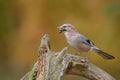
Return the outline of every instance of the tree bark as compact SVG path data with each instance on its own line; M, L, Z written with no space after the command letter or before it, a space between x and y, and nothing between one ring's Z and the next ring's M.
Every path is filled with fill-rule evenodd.
M39 55L38 60L31 71L24 76L24 77L20 79L23 80L60 80L63 75L65 74L67 75L71 74L73 75L82 76L91 80L116 80L116 79L106 72L93 64L89 62L90 61L84 62L82 61L82 57L74 55L67 53L67 47L66 47L62 50L59 52L55 52L51 51L50 46L49 38L48 35L44 35L41 41L40 47L39 50Z

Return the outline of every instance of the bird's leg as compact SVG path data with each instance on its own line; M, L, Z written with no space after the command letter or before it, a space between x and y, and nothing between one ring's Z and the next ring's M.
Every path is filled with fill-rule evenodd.
M81 62L86 63L88 63L88 53L85 53L85 57L81 58Z

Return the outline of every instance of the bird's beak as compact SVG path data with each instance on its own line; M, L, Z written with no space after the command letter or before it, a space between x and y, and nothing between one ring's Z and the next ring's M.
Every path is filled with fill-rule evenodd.
M62 33L63 31L64 30L60 30L59 33Z
M56 27L59 29L59 33L61 33L67 31L66 29L60 26L61 27Z
M63 31L63 29L59 27L56 27L59 29L59 33L62 33Z

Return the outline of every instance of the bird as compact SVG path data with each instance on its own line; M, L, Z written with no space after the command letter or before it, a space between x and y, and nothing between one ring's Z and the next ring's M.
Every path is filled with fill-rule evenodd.
M59 33L64 33L65 36L69 45L80 53L85 52L83 53L87 52L85 53L91 52L96 53L102 57L103 58L107 60L110 60L115 58L115 57L103 51L97 47L96 48L95 44L86 37L78 32L75 27L71 24L64 24L58 27L59 29Z

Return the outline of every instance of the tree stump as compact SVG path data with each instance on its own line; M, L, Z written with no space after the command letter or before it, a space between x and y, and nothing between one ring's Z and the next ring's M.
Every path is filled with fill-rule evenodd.
M91 80L116 80L116 79L106 72L93 64L89 62L82 62L81 59L82 57L74 55L67 53L67 47L66 47L59 52L57 52L51 51L50 47L50 43L49 38L47 34L45 34L41 40L41 43L39 49L39 53L38 60L35 64L32 70L25 75L25 76L20 79L21 80L60 80L61 78L64 74L68 75L70 74L80 76L82 76Z

